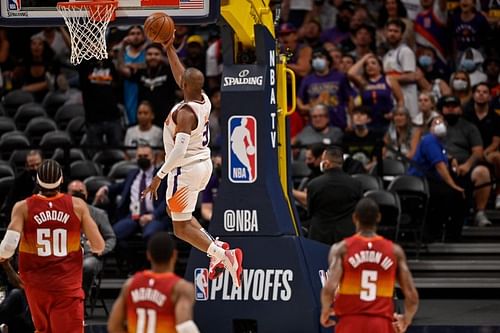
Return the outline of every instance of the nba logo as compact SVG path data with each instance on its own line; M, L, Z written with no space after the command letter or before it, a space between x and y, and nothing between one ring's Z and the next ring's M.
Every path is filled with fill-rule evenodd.
M229 180L233 183L252 183L256 181L257 177L257 126L256 119L252 116L231 116L228 122L228 143L229 147L228 174Z
M8 0L8 9L10 10L17 11L21 10L21 0Z
M196 301L204 301L208 300L208 270L204 268L196 268L194 272L195 297Z

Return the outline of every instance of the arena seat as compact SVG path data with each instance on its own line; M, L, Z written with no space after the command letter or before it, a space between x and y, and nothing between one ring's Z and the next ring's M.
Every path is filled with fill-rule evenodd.
M397 193L400 199L401 207L401 217L399 229L400 233L407 231L412 233L417 244L417 256L418 256L423 235L423 230L425 223L430 195L428 185L426 179L407 175L403 175L395 178L388 186L388 190L392 192Z
M88 193L88 197L87 201L89 202L93 202L95 195L95 194L100 187L104 186L108 186L112 184L111 180L104 176L90 176L83 181L87 188Z
M2 102L7 116L13 117L19 107L24 104L34 102L34 95L29 92L18 89L11 91L4 96Z
M293 188L297 188L301 182L303 178L307 177L311 174L311 170L304 161L293 161L291 164L291 176L293 183Z
M58 125L61 130L64 130L72 119L76 117L85 117L85 111L83 105L79 104L67 104L69 105L64 105L59 108L55 114L54 119Z
M14 183L14 176L10 176L6 177L0 178L0 207L4 205L5 199Z
M5 133L0 139L0 150L2 157L2 159L7 160L12 152L16 150L26 148L30 146L30 143L27 137L21 132L13 132Z
M26 160L26 156L29 151L28 149L20 149L13 151L8 160L9 164L14 168L16 175L20 172L25 169Z
M71 137L74 143L80 143L84 135L86 130L85 125L85 118L81 116L77 116L75 117L69 121L65 129Z
M104 174L108 174L108 173L113 165L118 162L126 160L126 155L123 150L115 149L106 149L97 152L92 159L96 163L100 165L102 169Z
M3 178L13 176L15 176L15 173L12 167L8 162L2 161L1 160L0 167L0 179Z
M31 141L33 145L38 145L45 134L49 132L56 131L57 127L56 123L51 119L44 117L37 117L30 120L26 126L24 131L26 135Z
M108 178L114 181L126 179L125 178L131 170L139 169L137 163L130 161L121 161L116 163L111 167L110 173L109 171L108 176Z
M1 136L5 133L9 132L14 131L17 129L15 124L13 120L11 118L3 116L0 116L0 136Z
M406 174L406 169L405 164L401 161L394 159L383 159L382 166L382 174L380 175L380 171L378 165L376 165L371 169L370 174L382 177L385 187L397 176Z
M49 92L45 97L42 102L42 104L44 107L49 117L53 118L56 112L68 99L66 95L60 92L54 92L56 91L52 92Z
M43 106L37 103L27 103L20 106L16 112L14 116L14 120L18 129L20 130L24 130L31 119L38 117L48 117Z
M374 190L379 190L383 189L383 183L381 179L377 176L368 174L353 174L352 177L360 182L362 186L363 193L366 193L367 191Z
M98 165L92 161L86 160L79 161L75 161L70 164L70 180L79 180L83 181L87 178L93 176L98 176L102 175L101 171Z
M397 193L384 190L372 190L365 193L364 196L373 199L379 206L382 217L381 221L377 226L377 231L384 236L392 240L396 240L399 230L400 221L401 213L401 206L399 198Z
M69 151L69 161L72 162L80 160L85 160L87 159L85 155L81 149L77 148L71 148ZM64 156L65 152L62 148L56 148L51 158L55 160L61 164L64 164L68 159L65 155Z
M54 150L58 148L68 148L72 146L72 142L70 136L65 131L55 130L57 131L46 132L42 137L40 141L40 147L42 151L44 158L49 158L54 154Z

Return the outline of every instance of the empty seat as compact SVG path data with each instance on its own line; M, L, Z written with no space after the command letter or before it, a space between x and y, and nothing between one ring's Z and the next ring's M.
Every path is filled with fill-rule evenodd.
M25 169L26 161L26 156L29 151L28 149L17 149L19 150L14 150L11 154L8 161L10 165L14 168L15 173L17 174L23 170Z
M55 114L54 119L58 125L60 129L66 129L68 124L73 118L78 117L85 117L85 111L83 105L79 104L67 104L69 105L64 105L59 108Z
M70 120L66 127L66 130L74 142L77 143L81 142L83 136L85 135L86 131L85 123L85 118L80 116L77 116Z
M356 179L362 184L362 188L363 192L364 193L371 190L379 190L383 189L383 185L382 180L378 177L373 175L365 174L355 174L351 176Z
M5 199L8 194L14 183L14 176L10 176L8 177L0 178L0 207L4 205Z
M42 103L48 115L53 118L54 117L56 112L68 99L66 95L60 92L54 92L49 92L45 97Z
M15 124L13 120L12 119L8 117L0 116L0 136L1 136L5 133L14 131L17 129Z
M43 137L46 133L56 131L57 127L56 123L51 119L44 117L38 117L30 120L27 125L25 131L26 136L30 139L33 145L38 145Z
M57 131L47 132L49 133L44 134L40 141L40 146L42 150L45 157L49 157L53 154L55 149L60 148L71 147L72 143L71 139L68 133L64 131Z
M396 176L403 175L406 173L406 169L405 164L401 161L393 159L383 159L383 162L381 166L383 170L379 170L379 165L375 165L371 171L370 174L374 175L381 176L384 182L384 185L388 186L388 183L392 181Z
M2 161L2 163L0 163L0 178L10 177L11 176L15 176L15 174L14 170L11 165L7 162Z
M126 155L122 150L116 149L107 149L105 150L99 151L93 156L92 160L101 166L104 174L107 174L113 165L118 162L126 160Z
M87 188L88 194L87 202L91 202L94 200L95 194L100 187L104 186L108 186L112 184L111 180L104 176L92 176L87 178L83 181Z
M46 117L47 115L42 105L35 103L27 103L20 106L16 112L14 116L14 120L18 129L20 130L24 130L29 121L34 118L39 117Z
M395 178L388 186L388 190L397 193L399 197L401 206L401 213L400 232L408 231L412 233L417 244L417 255L418 255L423 236L423 231L424 225L427 215L428 205L430 196L427 181L426 179L407 175L403 175Z
M58 148L56 148L51 158L62 164L66 163L67 161L72 162L80 160L86 160L86 157L82 150L77 148L73 148L69 149L68 154L69 152L69 159L67 155L66 157L64 149Z
M23 133L17 133L9 135L11 133L5 133L0 139L0 151L4 160L7 160L12 152L19 149L27 148L31 145L29 141Z
M7 116L13 117L15 113L19 107L24 104L34 102L34 95L29 92L21 90L13 90L5 95L3 98L2 103L6 112Z
M401 211L401 207L399 199L397 193L384 190L373 190L365 193L364 196L373 199L378 205L380 210L381 216L381 220L377 227L379 233L390 239L395 240L398 234L399 230Z
M131 170L135 170L139 168L138 167L137 163L130 161L121 161L116 163L112 166L110 171L108 175L108 178L114 181L117 180L121 180L125 179L127 175Z
M101 171L98 165L92 161L86 160L82 160L80 161L75 161L70 164L70 179L75 180L80 180L82 181L89 177L94 176L101 176Z

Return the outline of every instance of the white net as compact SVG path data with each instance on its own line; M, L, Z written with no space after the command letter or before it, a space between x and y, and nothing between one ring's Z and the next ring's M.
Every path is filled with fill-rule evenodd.
M56 4L58 11L63 16L70 33L71 41L71 57L70 61L74 65L80 64L84 60L89 60L94 57L99 60L103 59L107 59L108 55L105 36L107 27L114 14L117 5L117 1L97 1L95 2L65 2Z

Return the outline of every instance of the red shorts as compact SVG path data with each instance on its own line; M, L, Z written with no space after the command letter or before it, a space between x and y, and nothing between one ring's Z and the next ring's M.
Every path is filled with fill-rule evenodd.
M36 332L39 333L83 333L84 309L84 299L83 294L78 293L69 295L52 293L31 288L24 288L27 298Z
M374 333L393 333L394 331L392 324L392 321L385 317L364 315L349 315L340 317L335 327L335 333L367 333L365 332Z

